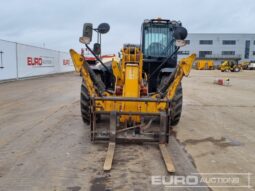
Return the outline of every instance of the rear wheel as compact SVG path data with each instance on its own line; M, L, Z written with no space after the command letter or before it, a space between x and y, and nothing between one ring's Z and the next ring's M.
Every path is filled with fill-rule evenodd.
M83 80L82 79L81 90L80 100L81 114L82 118L84 122L84 123L89 124L90 124L90 96L89 96L87 88Z

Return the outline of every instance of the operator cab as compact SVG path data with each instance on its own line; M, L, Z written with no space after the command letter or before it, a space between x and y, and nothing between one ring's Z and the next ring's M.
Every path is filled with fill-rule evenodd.
M142 28L142 49L144 56L145 59L156 58L163 58L172 53L174 49L174 44L171 44L171 41L173 41L173 27L170 21L171 20L147 20L143 23Z
M161 80L162 75L169 75L173 72L176 67L177 63L177 54L179 47L185 45L184 39L186 38L187 34L187 29L183 28L181 23L176 21L171 21L166 19L156 18L158 19L145 20L142 25L141 31L142 35L141 42L141 46L144 58L144 62L143 66L144 72L148 75L149 81L149 92L153 92L157 91L157 88L160 83L160 78ZM177 44L181 42L183 44ZM161 65L164 61L164 63L161 67Z

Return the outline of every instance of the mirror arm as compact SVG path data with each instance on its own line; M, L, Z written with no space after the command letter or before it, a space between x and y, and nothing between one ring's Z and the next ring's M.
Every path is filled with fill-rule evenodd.
M86 47L93 55L103 66L106 70L108 72L113 76L113 74L112 73L102 61L94 52L95 51L91 50L91 49L86 43L85 45Z
M103 66L106 70L112 77L112 79L115 79L115 76L114 75L107 67L102 61L94 52L95 51L92 51L90 47L86 44L85 45L86 47L94 56Z

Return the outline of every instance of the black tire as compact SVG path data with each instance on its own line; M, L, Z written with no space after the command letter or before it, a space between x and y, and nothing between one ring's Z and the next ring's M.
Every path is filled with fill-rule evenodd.
M169 75L163 74L161 77L160 82L157 88L158 93L159 92L163 92L162 93L166 91L166 88L165 87L169 80Z
M182 110L182 106L183 96L181 83L177 88L175 96L172 101L172 111L170 113L170 118L169 125L174 126L175 126L179 123L181 115ZM168 83L169 79L169 75L162 75L159 86L158 87L158 91L163 90L165 89L163 87Z
M181 117L182 107L183 97L183 93L181 84L180 84L177 89L176 92L175 96L172 101L172 110L170 115L171 115L170 125L172 126L176 126L179 122Z
M88 93L88 91L85 84L83 80L82 79L81 90L80 100L81 114L82 118L84 123L89 124L90 124L90 97Z

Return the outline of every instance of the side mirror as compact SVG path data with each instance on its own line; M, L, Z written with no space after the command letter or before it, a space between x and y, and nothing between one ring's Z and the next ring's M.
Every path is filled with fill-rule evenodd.
M187 38L188 33L186 28L180 26L178 27L174 30L174 31L173 35L176 40L185 40L186 36Z
M97 29L99 33L104 34L108 32L109 32L110 28L110 25L107 23L101 23L98 27L98 29Z
M100 55L101 53L101 45L99 43L95 43L93 48L93 52L97 55Z
M186 38L188 34L188 33L186 28L179 26L174 30L173 37L175 38L176 42L176 46L178 47L182 47L186 45L185 37Z
M83 26L83 33L82 37L80 37L79 41L84 44L89 44L92 40L93 28L93 24L91 23L85 23Z

